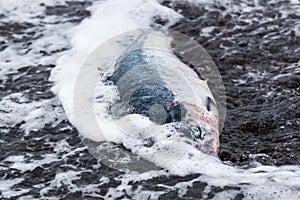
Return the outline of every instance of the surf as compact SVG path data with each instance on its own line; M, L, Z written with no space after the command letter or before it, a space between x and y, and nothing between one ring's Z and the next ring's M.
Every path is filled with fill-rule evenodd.
M130 137L123 132L118 131L118 125L109 122L112 118L107 113L109 103L118 101L117 88L113 85L105 85L103 81L114 73L114 63L110 63L111 60L115 61L127 48L114 48L102 58L97 57L101 51L95 51L98 44L104 43L116 35L133 30L151 27L153 16L159 15L170 22L162 28L166 28L180 18L180 14L160 5L155 1L144 2L140 1L133 1L125 6L117 1L106 1L92 7L92 17L76 28L73 35L73 48L64 56L58 60L56 69L53 71L51 79L55 82L54 93L58 95L63 105L69 120L75 125L83 136L90 139L90 143L95 144L92 149L99 159L103 159L103 153L117 143L122 143L126 150L134 155L139 155L145 160L155 164L159 168L143 171L145 179L156 176L155 174L174 174L182 176L187 176L191 174L201 174L198 179L207 182L210 187L216 186L223 187L227 185L236 186L249 198L253 196L259 198L270 196L277 197L289 196L294 198L297 194L297 187L299 183L299 166L285 166L281 167L265 166L255 162L252 167L245 169L227 163L223 163L217 158L203 153L185 142L177 141L174 137L171 143L160 143L163 147L159 155L154 156L144 146L144 139L140 140L139 136L130 135ZM87 67L85 72L89 74L95 74L93 80L80 81L80 87L84 88L81 98L85 98L85 94L91 92L100 102L94 105L92 98L86 98L80 106L76 106L79 110L90 104L90 112L95 110L96 120L88 121L88 125L78 125L74 116L74 101L73 96L77 78L84 63L89 66L97 65L104 73L100 74L98 68L92 70ZM162 130L154 124L145 116L131 115L127 119L123 118L124 123L132 122L134 126L124 127L130 129L134 127L142 128L149 126L161 134L159 139L165 139L174 127L166 125ZM120 161L116 168L122 167L131 162L133 158L125 154L126 159L116 156ZM129 172L123 179L125 184L127 180L134 180L134 170ZM87 87L89 81L99 83L94 88ZM102 125L101 133L110 133L105 135L93 130L98 130L97 123ZM85 62L92 53L94 58L89 63ZM79 121L87 120L82 115ZM129 41L133 39L130 35L127 40L120 41ZM113 141L114 143L103 143L103 141ZM109 24L103 19L110 19ZM104 92L107 98L102 99ZM105 27L105 30L98 28L94 27ZM126 43L118 43L122 45L126 47ZM167 170L162 172L160 167ZM109 160L110 156L105 158ZM131 130L127 132L133 133Z

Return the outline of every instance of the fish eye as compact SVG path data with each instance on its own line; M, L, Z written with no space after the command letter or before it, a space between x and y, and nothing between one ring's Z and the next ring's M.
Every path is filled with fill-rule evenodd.
M197 139L203 139L202 132L200 127L193 127L191 128L192 132L192 136Z

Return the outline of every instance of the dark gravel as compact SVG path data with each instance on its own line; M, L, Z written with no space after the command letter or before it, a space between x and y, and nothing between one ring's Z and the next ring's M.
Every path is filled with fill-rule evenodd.
M225 125L221 135L221 150L219 154L220 159L224 161L230 161L235 165L245 165L254 160L269 165L300 164L300 75L299 71L300 45L300 38L294 30L296 23L300 20L300 16L288 1L278 1L272 4L267 1L259 1L261 7L256 7L254 12L238 11L232 11L231 5L214 2L208 5L201 5L197 6L187 3L163 1L164 5L181 12L184 18L170 28L192 37L205 47L216 63L223 78L227 93L227 115ZM0 170L0 180L23 178L23 181L14 185L12 189L30 189L27 193L20 196L29 195L36 198L41 198L40 189L31 186L43 183L46 188L54 180L57 173L72 170L80 172L79 179L72 181L77 188L94 184L98 185L98 195L105 195L110 188L115 188L122 182L117 179L122 173L118 172L103 165L99 168L99 163L85 148L63 158L65 152L57 153L58 161L42 165L24 172L11 168L7 170ZM71 151L84 147L76 130L67 121L63 121L54 127L50 124L38 131L33 131L26 136L21 128L23 121L12 127L0 127L1 135L1 149L0 160L3 161L6 157L16 155L24 155L27 162L42 159L45 154L53 154L55 150L50 144L66 139ZM50 71L55 65L38 65L36 66L20 66L18 72L9 73L6 81L0 80L0 100L7 95L21 91L30 101L54 98L50 90L52 83L48 81ZM144 181L128 183L132 186L131 193L124 191L120 199L129 198L140 186L143 190L152 191L165 191L159 199L178 199L179 189L168 189L168 186L173 186L180 182L188 182L202 175L195 174L184 177L173 176L169 177L162 176ZM0 21L0 50L5 50L11 43L20 43L24 49L28 48L35 39L40 37L39 33L34 31L34 25L14 22L5 24ZM62 21L76 24L91 14L86 9L90 2L70 2L66 5L49 7L45 6L45 15L62 16ZM44 197L56 197L60 199L95 199L79 191L73 192L64 184L43 193ZM189 199L200 198L208 183L196 181L187 190L187 194L180 199ZM216 194L225 190L238 192L240 187L220 187L212 186L206 199L212 199ZM166 24L168 22L158 16L155 20L158 26ZM204 34L203 29L210 26L215 28L210 34ZM100 180L105 175L110 181L100 186ZM238 193L234 199L243 199L244 194ZM234 5L239 5L244 1L234 0ZM46 55L50 55L58 52L40 52ZM2 166L11 166L7 160ZM285 77L273 78L284 73ZM283 15L281 11L289 11L287 15ZM249 72L258 76L249 77ZM19 199L19 195L10 199ZM253 154L262 154L254 157ZM250 1L247 6L251 7Z
M232 11L218 3L196 6L188 3L163 1L164 5L181 12L184 18L170 28L192 37L202 45L212 57L218 67L224 82L227 94L227 114L224 128L221 133L221 150L219 154L220 159L224 161L228 160L237 164L246 164L254 160L264 164L273 165L300 164L300 77L299 70L300 48L300 38L293 30L300 18L299 12L292 13L293 8L286 0L271 4L264 1L259 1L262 7L257 7L254 12ZM210 26L215 27L211 34L203 36L202 30ZM248 76L249 73L264 74L258 78ZM244 83L237 84L235 80L244 79ZM283 16L282 11L291 11L287 16ZM274 79L277 75L286 74L286 76ZM250 154L264 154L261 156L254 157ZM287 69L287 67L294 65L295 69ZM243 1L236 1L237 5ZM268 92L273 92L267 97ZM298 72L294 72L297 67Z

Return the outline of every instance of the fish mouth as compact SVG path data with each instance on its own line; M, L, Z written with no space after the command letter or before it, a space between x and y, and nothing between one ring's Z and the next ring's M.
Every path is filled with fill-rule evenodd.
M220 141L215 139L211 139L206 141L205 141L203 145L201 147L201 151L205 152L204 153L212 155L217 156L219 151L219 144L216 144L216 141Z

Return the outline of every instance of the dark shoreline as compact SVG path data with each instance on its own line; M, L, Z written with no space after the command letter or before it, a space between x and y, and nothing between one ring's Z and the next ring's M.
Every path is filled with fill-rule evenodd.
M231 13L227 9L231 6L214 2L209 5L196 6L191 4L178 2L173 4L166 0L162 4L176 10L180 10L184 18L170 28L195 38L207 50L217 64L224 81L227 93L227 116L224 129L221 134L221 150L219 157L224 161L230 161L233 166L247 166L254 160L266 165L300 165L300 75L299 71L300 47L300 37L292 30L300 19L300 14L286 1L280 1L269 5L267 1L261 1L261 7L250 13L241 11ZM67 120L63 120L54 127L50 123L38 131L32 131L26 135L21 127L24 121L20 120L15 126L0 125L1 136L0 173L0 180L9 180L22 179L22 181L13 185L10 192L28 189L28 192L10 198L6 198L0 188L0 199L15 199L26 196L39 199L47 197L55 197L59 199L100 199L83 190L92 185L97 189L96 195L105 196L111 188L115 189L123 183L119 178L124 174L100 164L86 149L77 131ZM20 92L31 101L37 101L45 99L56 99L50 90L52 84L48 79L51 71L55 65L39 65L35 66L20 66L17 72L9 73L6 80L0 80L0 100L10 94ZM164 191L159 199L178 199L180 188L173 187L178 183L191 181L202 175L194 174L185 177L173 176L162 176L140 181L127 183L132 187L128 190L120 191L120 199L131 198L136 192L143 191L155 192ZM42 35L38 31L44 29L45 23L36 28L31 24L21 24L17 22L0 23L1 30L0 48L1 52L12 44L19 44L25 50L24 57L33 41ZM91 2L75 2L69 1L67 5L46 7L45 15L63 16L60 23L72 23L77 24L91 15L87 9ZM24 156L24 164L42 160L47 154L56 154L58 161L43 164L23 172L12 167L13 162L4 160L9 156ZM41 189L50 187L58 174L70 171L79 172L78 178L71 183L78 189L74 192L65 182L59 187L54 187L42 194ZM187 189L187 193L182 199L203 198L207 183L195 180ZM241 188L237 186L210 186L210 191L205 194L207 199L212 199L221 192L226 191L238 192L234 199L243 199L244 194L240 193ZM65 150L57 151L52 144L57 144L64 140L69 147ZM211 34L203 34L202 30L211 26L215 27ZM48 52L41 49L41 55L51 55L58 52ZM156 23L165 25L166 20L157 18ZM290 9L290 14L283 16L280 11ZM236 0L233 4L242 7L242 0ZM262 156L252 157L251 154L261 154ZM71 47L66 47L58 51L62 52ZM102 182L104 176L110 181ZM280 74L287 75L275 79ZM239 78L246 83L238 83ZM54 104L53 109L61 106ZM0 108L1 112L6 112L4 108ZM0 20L6 17L0 15ZM286 68L295 65L293 69ZM249 72L256 76L249 76Z

